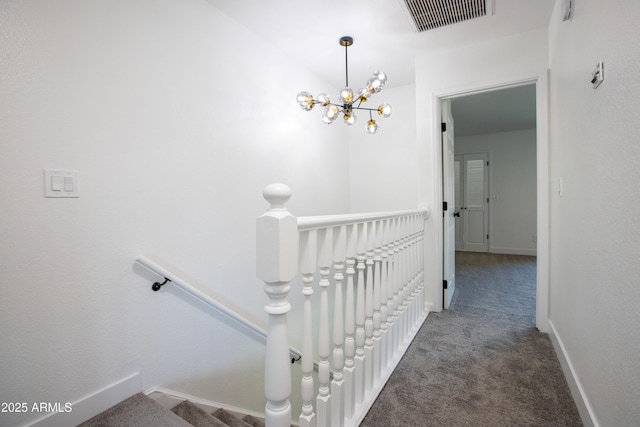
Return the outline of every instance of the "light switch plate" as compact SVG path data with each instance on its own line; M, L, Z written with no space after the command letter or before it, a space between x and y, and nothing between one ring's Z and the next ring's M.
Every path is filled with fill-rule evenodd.
M44 175L45 197L56 198L79 198L79 171L67 170L44 169Z

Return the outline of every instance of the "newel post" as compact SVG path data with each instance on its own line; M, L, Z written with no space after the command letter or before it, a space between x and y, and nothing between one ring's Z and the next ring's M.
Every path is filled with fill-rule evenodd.
M265 282L265 291L267 298L265 309L268 315L268 324L265 363L265 394L266 398L265 419L267 427L288 427L291 423L291 406L289 400L291 392L291 374L288 337L287 314L291 309L287 298L290 288L289 282L297 275L298 242L297 219L287 211L284 205L291 196L290 188L282 184L269 184L263 191L263 196L270 205L269 209L256 220L256 248L257 276Z

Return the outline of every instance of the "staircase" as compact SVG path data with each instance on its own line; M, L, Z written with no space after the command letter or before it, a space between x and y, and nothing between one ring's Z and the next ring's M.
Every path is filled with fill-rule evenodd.
M236 415L224 409L219 409L210 414L194 404L187 400L180 403L169 410L165 408L152 399L142 393L138 393L78 426L79 427L215 427L265 427L264 421L250 415Z

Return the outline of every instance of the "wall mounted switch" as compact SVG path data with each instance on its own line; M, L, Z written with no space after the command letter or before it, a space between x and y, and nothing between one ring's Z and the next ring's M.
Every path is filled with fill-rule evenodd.
M78 180L79 176L78 171L63 170L45 169L44 172L45 197L60 198L78 198L79 194L78 190L79 184Z

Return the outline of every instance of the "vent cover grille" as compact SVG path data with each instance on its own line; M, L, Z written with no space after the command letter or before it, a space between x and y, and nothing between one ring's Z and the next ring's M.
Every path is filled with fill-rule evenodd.
M487 15L486 0L403 0L406 6L418 32L421 32L479 17Z

